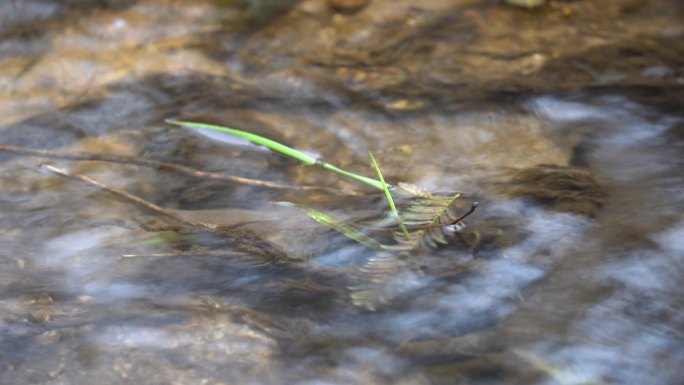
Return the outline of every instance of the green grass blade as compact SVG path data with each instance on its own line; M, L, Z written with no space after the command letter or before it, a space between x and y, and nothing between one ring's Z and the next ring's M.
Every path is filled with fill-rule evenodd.
M275 141L255 134L227 127L209 124L183 121L179 121L167 118L166 123L191 128L212 130L221 132L236 136L247 140L255 144L263 146L280 153L289 156L302 162L308 165L314 165L317 161L316 159L306 154Z
M325 162L322 162L321 164L323 168L337 173L357 180L367 184L379 190L383 190L383 185L380 181L363 176L341 169L335 166Z
M374 167L377 173L381 183L391 210L399 226L407 239L411 239L410 235L398 213L392 197L389 190L388 186L385 181L380 169L376 161L371 153L369 153Z
M204 129L216 131L233 135L259 145L266 147L272 150L293 158L307 165L319 165L325 169L354 179L367 184L382 191L383 187L380 181L347 171L325 162L322 162L304 153L275 141L261 136L244 131L227 127L210 124L194 122L182 121L171 119L166 119L167 123L184 127L198 129Z
M318 211L314 209L303 206L297 206L314 220L339 232L351 239L370 248L377 249L381 249L385 247L375 240L362 233L350 226L345 224L326 214Z

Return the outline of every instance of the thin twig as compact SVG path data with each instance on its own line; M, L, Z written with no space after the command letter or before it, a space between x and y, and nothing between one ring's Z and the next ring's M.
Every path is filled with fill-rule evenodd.
M191 257L200 255L205 256L211 256L242 257L248 255L242 252L220 251L191 251L187 252L181 251L176 252L157 253L135 254L124 254L120 256L123 258L132 258L155 257Z
M102 190L106 191L131 202L155 213L164 216L184 225L197 228L198 227L206 231L216 232L216 226L213 226L198 222L192 222L184 219L170 211L163 208L153 203L119 188L109 186L99 181L85 175L70 172L65 169L57 167L50 163L43 163L38 167L42 170L63 177L80 181L96 187Z
M234 238L228 230L236 226L231 226L227 227L208 223L189 221L170 211L142 198L121 189L107 185L86 175L70 172L65 169L57 167L49 163L44 163L39 166L41 170L53 174L70 179L80 181L108 192L144 208L156 214L164 216L183 225L202 231L213 233L225 237ZM272 251L266 251L247 245L240 246L240 242L238 242L237 248L242 247L243 251L218 251L215 255L213 251L208 252L204 251L195 253L199 255L240 256L245 256L249 254L260 254L268 258L268 263L263 263L264 266L276 259L277 254ZM173 254L153 254L150 256L182 256ZM143 255L128 254L123 256L131 258ZM255 234L256 240L263 241L263 239ZM248 234L243 233L241 237L248 237Z
M300 190L312 190L325 191L339 194L340 190L323 187L313 186L297 186L236 176L235 175L197 170L186 166L129 156L90 153L86 152L63 153L41 149L35 149L24 147L0 144L0 151L44 158L80 161L99 161L133 165L153 168L159 170L167 170L177 172L194 177L232 182L255 186L279 189ZM344 193L350 195L361 195L358 193L345 191Z

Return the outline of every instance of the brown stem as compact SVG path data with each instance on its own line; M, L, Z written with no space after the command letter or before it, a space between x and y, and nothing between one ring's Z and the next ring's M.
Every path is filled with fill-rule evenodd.
M469 211L468 211L458 218L452 221L449 225L453 225L457 224L473 213L480 205L480 203L478 202L473 202L470 207Z
M108 192L133 203L155 213L166 217L176 222L189 227L203 231L214 233L229 238L234 238L229 231L232 227L223 226L186 220L176 214L142 198L121 189L107 185L86 175L70 172L65 169L57 167L49 163L44 163L40 165L40 169L46 172L70 179L80 181ZM242 237L248 239L260 242L265 242L268 247L265 249L245 243L238 242L237 246L240 251L232 252L221 251L222 255L228 256L229 255L237 256L249 254L250 255L259 255L266 258L268 264L280 257L281 252L257 235L253 234L250 239L250 235L246 233L241 233ZM286 263L286 261L278 261L281 263ZM160 254L157 256L165 256Z
M0 151L52 159L58 159L82 161L99 161L134 165L148 167L160 170L168 170L199 178L227 181L244 184L278 189L301 190L315 190L332 192L340 194L339 190L331 189L323 187L311 186L297 186L242 177L221 173L203 171L172 163L163 162L128 156L89 153L85 152L63 153L47 150L0 144ZM359 195L353 192L349 195Z
M102 190L106 191L131 202L155 213L164 216L184 225L210 231L215 231L215 226L211 226L203 223L188 221L169 211L153 203L119 188L109 186L99 181L85 175L70 172L65 169L57 167L49 163L44 163L39 166L41 170L63 177L80 181L96 187Z
M220 251L212 251L208 250L206 251L188 251L190 252L183 251L160 253L132 254L124 254L120 256L123 258L131 258L154 257L191 257L200 255L204 256L235 257L242 257L247 255L242 252Z

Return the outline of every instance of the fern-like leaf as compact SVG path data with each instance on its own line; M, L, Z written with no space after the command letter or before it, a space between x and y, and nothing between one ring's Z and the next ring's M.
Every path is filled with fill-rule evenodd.
M360 270L364 277L363 281L357 285L349 287L352 303L357 306L373 311L390 301L402 291L401 282L392 282L402 269L404 262L396 253L381 252L371 256Z
M435 196L416 198L411 201L409 207L403 210L402 219L407 226L416 228L418 230L412 232L407 236L402 232L394 232L393 237L398 244L384 248L399 251L409 251L418 249L435 248L442 244L448 243L444 236L445 226L454 225L454 221L458 218L450 209L453 203L461 196L460 192L452 196Z

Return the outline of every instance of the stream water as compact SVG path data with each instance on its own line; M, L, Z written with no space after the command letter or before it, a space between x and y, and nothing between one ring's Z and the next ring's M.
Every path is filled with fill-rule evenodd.
M684 42L683 3L663 0L554 1L529 9L497 1L438 0L302 1L174 1L170 0L84 1L4 0L0 10L0 384L405 384L684 384ZM357 243L310 219L294 203L347 220L388 215L383 196L362 184L255 147L165 124L167 117L221 124L264 135L363 175L374 176L367 153L372 150L389 182L409 182L434 193L464 192L455 208L462 213L475 199L481 203L462 232L438 248L404 253L379 252ZM291 190L217 180L128 162L65 160L64 155L78 153L156 161L293 186L325 186L322 190ZM190 227L84 182L45 172L44 162L138 196L187 221L224 227Z

